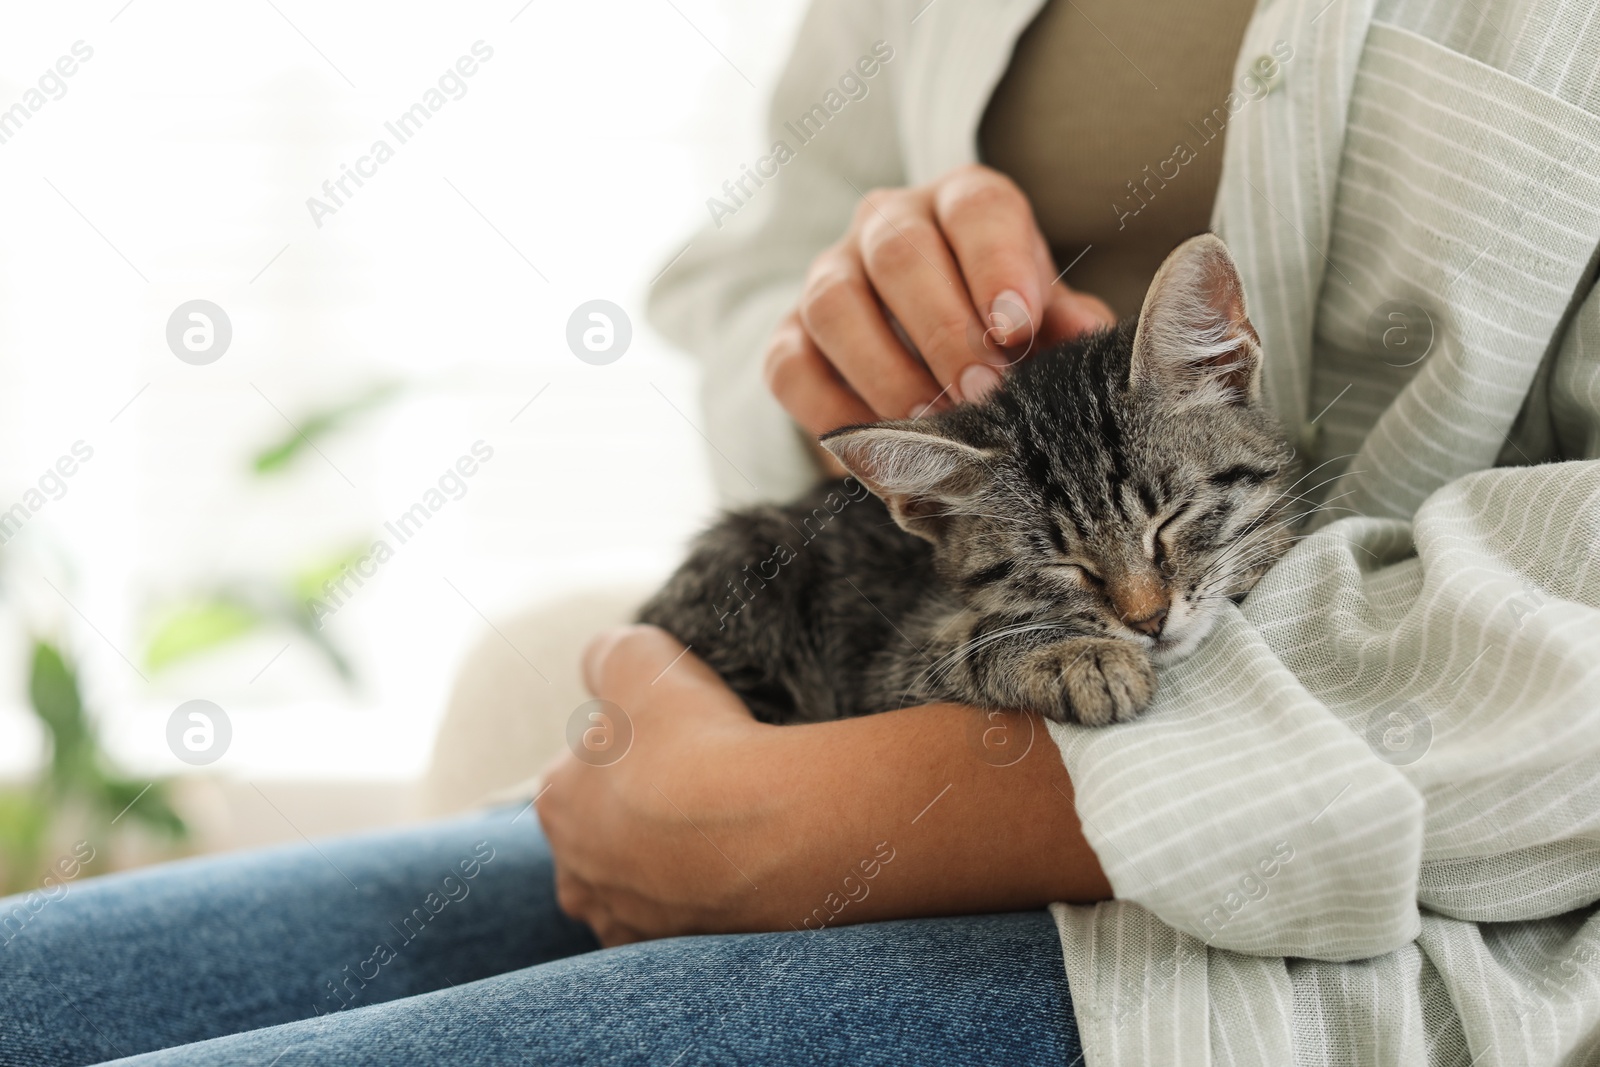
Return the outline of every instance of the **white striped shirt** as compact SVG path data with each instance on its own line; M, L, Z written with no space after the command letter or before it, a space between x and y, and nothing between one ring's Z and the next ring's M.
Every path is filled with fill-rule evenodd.
M1078 815L1117 896L1100 906L1054 906L1088 1064L1559 1064L1600 1062L1600 501L1600 298L1592 292L1600 220L1600 17L1594 0L1265 0L1246 34L1239 72L1284 41L1295 50L1278 85L1231 116L1214 225L1236 256L1265 353L1266 391L1314 472L1304 485L1324 507L1303 539L1190 659L1163 671L1155 704L1137 722L1106 729L1052 727L1075 785ZM702 235L657 286L656 321L706 360L709 434L770 497L790 496L814 476L800 438L762 387L758 362L768 331L793 302L809 259L844 230L860 188L920 182L974 157L977 118L1038 2L820 0L810 13L774 103L774 116L803 112L835 75L880 38L898 51L877 94L798 156L734 224ZM1427 351L1382 342L1392 323ZM729 497L748 500L751 487L728 477Z

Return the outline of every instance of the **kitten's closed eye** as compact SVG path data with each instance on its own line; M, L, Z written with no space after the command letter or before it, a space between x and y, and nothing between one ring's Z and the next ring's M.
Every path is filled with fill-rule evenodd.
M1167 539L1174 534L1174 527L1186 514L1190 505L1186 502L1155 526L1151 535L1148 550L1151 559L1159 569L1166 570L1168 565L1168 553L1172 550Z
M1103 589L1105 585L1104 579L1086 564L1073 561L1069 561L1057 565L1067 570L1093 588Z

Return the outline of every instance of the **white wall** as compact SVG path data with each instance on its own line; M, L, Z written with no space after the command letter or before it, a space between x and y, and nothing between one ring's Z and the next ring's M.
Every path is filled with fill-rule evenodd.
M0 147L0 510L7 507L80 438L95 454L5 548L7 584L0 609L0 775L25 774L40 750L24 701L21 652L30 629L61 637L83 660L87 690L117 757L140 774L185 771L165 747L166 718L178 703L198 696L219 703L235 721L235 743L213 770L235 776L401 779L420 773L456 660L490 619L601 579L660 576L712 506L701 441L663 394L696 421L694 368L641 321L645 287L706 217L704 201L756 144L757 118L799 11L794 0L758 5L726 0L432 4L112 0L75 5L10 5L0 16L0 109L9 107L81 39L94 55ZM411 504L480 438L495 456L327 625L354 655L364 686L342 689L303 639L275 631L163 676L141 664L148 606L184 588L237 575L272 576L368 536ZM249 477L248 458L307 412L376 379L407 382L405 400L329 439L272 482ZM584 365L565 346L565 322L576 304L602 296L633 315L634 344L617 364ZM179 362L163 337L170 311L193 297L216 301L234 324L231 349L208 367ZM494 50L465 88L403 146L383 130L480 39ZM305 201L383 136L396 154L318 229Z

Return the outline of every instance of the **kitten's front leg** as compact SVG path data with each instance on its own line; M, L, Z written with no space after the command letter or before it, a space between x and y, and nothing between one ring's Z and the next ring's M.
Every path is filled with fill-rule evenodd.
M1131 720L1147 705L1155 690L1155 675L1147 653L1130 642L1111 638L1078 635L1065 625L1037 620L1001 620L992 616L972 615L947 622L934 665L918 671L918 695L924 699L947 699L989 707L1031 710L1057 721L1096 726Z
M1061 722L1077 721L1089 727L1131 720L1148 704L1155 690L1155 673L1146 652L1129 642L1110 638L1086 637L1065 640L1027 650L1018 656L1012 669L1000 672L991 688L1015 694L1013 706L1026 707Z

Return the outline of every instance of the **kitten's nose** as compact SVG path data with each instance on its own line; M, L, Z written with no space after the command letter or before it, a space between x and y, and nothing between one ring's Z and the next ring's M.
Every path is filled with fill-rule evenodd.
M1169 594L1163 583L1156 577L1149 575L1129 575L1110 585L1111 597L1118 616L1128 626L1151 637L1159 636L1166 620L1170 604Z
M1160 607L1155 612L1141 619L1130 619L1126 621L1129 626L1151 637L1159 637L1168 614L1168 608Z

